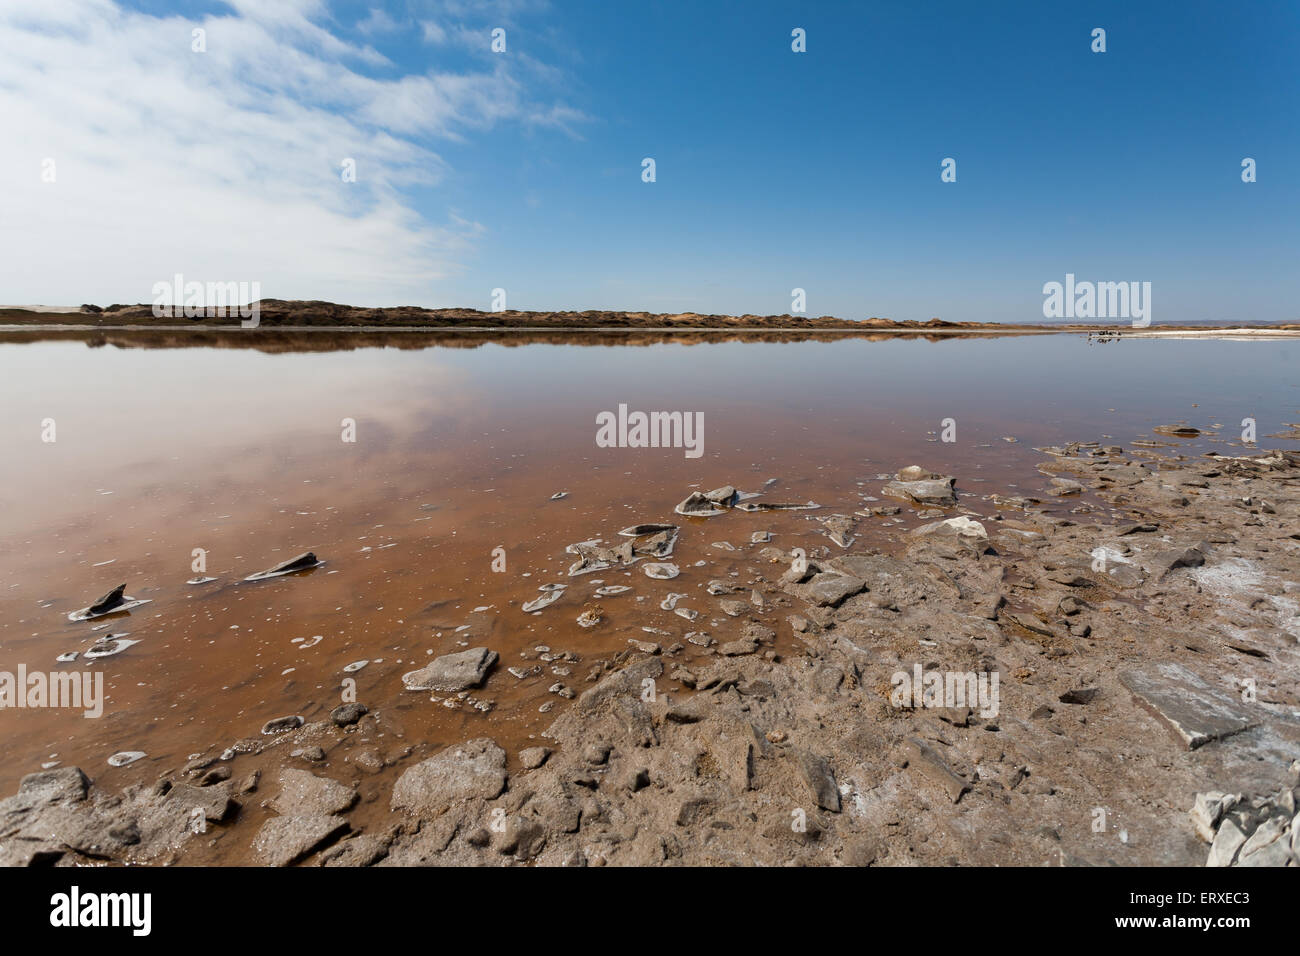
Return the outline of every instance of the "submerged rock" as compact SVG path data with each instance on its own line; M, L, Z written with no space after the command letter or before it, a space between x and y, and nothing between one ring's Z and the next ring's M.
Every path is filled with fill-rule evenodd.
M934 474L914 466L908 466L897 474L895 480L888 483L881 489L881 494L918 504L938 506L951 506L956 504L955 481L953 477Z
M525 613L530 613L544 609L557 601L564 593L564 587L556 588L548 586L542 586L546 589L541 596L523 604L522 609Z
M618 532L619 536L638 537L666 532L676 531L679 526L670 524L638 524L624 529Z
M150 603L150 599L138 599L124 594L126 585L122 584L113 589L91 604L84 608L69 614L67 620L77 622L93 619L112 614L122 613L140 605Z
M306 720L301 715L291 715L273 719L265 723L261 729L261 734L268 736L286 732L302 727Z
M147 756L146 752L138 751L121 751L110 756L107 761L108 765L116 768L127 766Z
M139 643L140 641L123 639L121 635L106 635L85 651L84 658L89 659L95 659L114 656Z
M643 566L643 570L646 575L654 579L665 580L669 580L675 578L679 575L680 571L677 565L670 563L649 563Z
M704 497L710 501L723 506L729 506L737 496L737 490L734 486L726 485L704 493Z
M402 680L406 690L427 691L457 692L479 686L498 659L498 653L484 647L479 647L439 657L423 668L403 674Z
M716 503L700 492L692 492L689 496L675 507L675 512L684 516L699 517L708 517L720 515L725 513L725 509L718 507Z
M616 566L632 564L641 559L634 554L634 541L626 541L613 548L602 547L598 539L568 545L565 552L579 556L579 560L569 567L568 573L570 577L611 568Z
M308 551L263 571L255 573L246 577L244 581L256 581L309 570L323 565L325 563L319 560L313 552Z

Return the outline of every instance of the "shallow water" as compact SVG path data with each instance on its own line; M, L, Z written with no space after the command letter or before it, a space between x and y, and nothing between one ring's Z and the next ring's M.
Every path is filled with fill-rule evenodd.
M103 336L0 336L0 433L6 450L0 475L0 671L102 670L108 702L99 720L66 710L0 710L1 793L46 761L80 765L103 783L146 781L193 753L255 734L266 720L295 712L316 720L337 704L345 664L374 661L355 675L359 700L398 713L409 737L444 743L487 734L509 746L544 728L567 703L547 691L557 679L581 693L588 662L624 650L630 637L670 644L690 630L712 630L705 613L694 625L658 606L668 592L688 594L678 605L706 610L703 587L763 546L749 544L752 531L767 530L780 548L826 544L813 515L850 514L880 490L877 476L913 463L957 476L962 506L990 514L986 494L1043 493L1034 446L1092 439L1129 448L1158 424L1182 421L1220 433L1192 441L1163 439L1194 453L1240 454L1241 420L1255 417L1260 447L1300 447L1296 441L1266 437L1300 420L1294 341L1128 340L1098 345L1072 334L985 338L820 337L814 340L745 341L734 336L383 336L316 333L306 337L192 337L121 333L108 344ZM637 568L566 578L568 543L599 537L616 544L618 529L641 522L681 523L675 581L651 581ZM496 702L492 713L431 703L425 693L403 691L399 676L466 642L500 651L503 661L473 697ZM633 410L704 413L703 456L689 459L682 448L597 448L596 416L622 404ZM817 501L823 510L681 519L671 509L691 491L728 484L756 492L775 477L762 500ZM581 655L570 676L543 675L520 682L504 670L537 644ZM105 621L72 624L66 617L120 583L149 604ZM55 657L122 630L140 642L118 656L56 664ZM241 579L310 548L327 564L305 574L252 583ZM575 622L599 582L633 585L633 592L601 599L607 619L588 631ZM921 521L906 507L898 519L863 519L859 543L876 544ZM519 609L543 583L568 582L564 598L534 616ZM188 587L195 548L205 549L210 584ZM149 757L123 768L108 768L107 757L119 750L144 750ZM956 441L939 441L945 419L955 419ZM356 442L341 441L344 419L355 420ZM728 540L738 552L709 548Z

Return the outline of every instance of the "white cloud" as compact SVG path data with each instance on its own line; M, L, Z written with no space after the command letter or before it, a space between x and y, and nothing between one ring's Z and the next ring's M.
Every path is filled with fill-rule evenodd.
M357 24L357 29L364 34L379 34L395 32L400 28L400 24L394 19L382 8L371 8L366 18Z
M448 170L429 142L458 137L506 120L564 126L576 118L565 106L533 104L504 64L465 74L421 73L380 80L361 71L371 65L393 66L376 50L344 41L317 23L330 17L321 0L228 0L234 14L197 21L125 11L109 0L69 0L37 4L0 0L0 107L6 143L0 157L0 299L9 302L149 301L152 284L180 272L198 281L260 281L263 296L377 304L438 304L436 281L455 273L484 227L456 216L429 223L411 207L403 188L436 185ZM358 183L342 183L339 166L347 156L356 160ZM191 29L205 28L207 53L191 53ZM57 182L41 182L42 160L54 160Z

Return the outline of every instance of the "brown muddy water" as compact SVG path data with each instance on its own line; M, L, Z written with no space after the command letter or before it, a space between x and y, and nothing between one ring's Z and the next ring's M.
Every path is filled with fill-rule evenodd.
M266 720L293 713L317 720L339 703L346 664L371 661L355 675L358 700L398 714L408 739L436 746L491 735L512 753L569 703L548 690L558 680L581 692L584 664L520 681L505 668L535 665L539 645L591 660L626 650L630 637L671 644L690 630L713 630L705 614L692 624L659 605L669 593L685 594L678 607L705 609L704 586L757 555L752 532L769 530L777 547L810 549L828 542L815 517L876 505L882 477L912 462L956 477L963 507L991 515L990 494L1043 494L1034 446L1092 439L1128 446L1158 424L1181 421L1218 433L1184 444L1186 454L1238 448L1242 418L1254 417L1261 447L1297 447L1295 440L1269 439L1300 418L1294 341L1129 340L1097 346L1074 334L991 338L827 338L748 341L736 336L401 336L319 333L295 339L260 333L199 337L0 336L0 439L0 671L102 671L106 698L102 718L53 708L0 710L0 792L43 765L79 765L106 787L150 781L195 753L254 735ZM618 529L641 522L679 523L675 581L651 581L639 567L567 578L569 543L597 538L616 544ZM704 414L703 455L692 459L680 448L602 448L596 442L598 413L628 409ZM482 644L500 652L501 662L468 701L403 690L401 675L439 655ZM821 510L680 518L671 509L691 492L725 484L764 495L755 501L818 501ZM66 617L124 581L129 595L152 602L115 617L75 624ZM900 515L862 520L859 543L881 545L922 520L905 506ZM140 643L113 657L56 664L56 657L122 631ZM243 578L308 549L327 563L305 574L245 583ZM606 620L588 631L575 621L599 584L628 584L633 591L600 600ZM520 610L547 583L568 583L566 596L536 615ZM204 549L210 584L191 586L194 549ZM111 753L138 750L149 756L128 767L109 768ZM955 420L956 441L939 441L945 419ZM355 441L344 441L345 419L355 421Z

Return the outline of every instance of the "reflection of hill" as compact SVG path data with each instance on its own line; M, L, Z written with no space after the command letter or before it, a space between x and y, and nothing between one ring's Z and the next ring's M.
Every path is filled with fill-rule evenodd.
M949 323L936 318L923 323L874 318L857 321L826 316L758 315L735 316L691 313L669 314L600 311L566 312L523 312L515 310L491 312L460 308L432 310L414 307L364 308L325 302L261 299L258 319L262 328L278 326L307 327L453 328L634 329L662 328L773 329L868 328L919 329L978 327L976 323ZM102 310L55 313L38 313L11 308L0 308L0 323L42 325L53 324L103 326L153 326L238 327L239 317L154 317L150 305L114 305Z
M880 341L899 339L924 339L935 342L970 337L960 332L814 332L714 330L694 331L510 331L320 331L260 329L244 331L170 331L141 329L105 331L41 330L0 332L0 344L57 341L81 342L92 348L108 346L119 348L245 348L267 353L320 352L376 348L418 349L429 348L475 348L486 345L513 347L534 344L594 346L705 345L727 342L774 343L841 341L845 339ZM982 338L1021 334L1011 330L994 333L971 333Z

